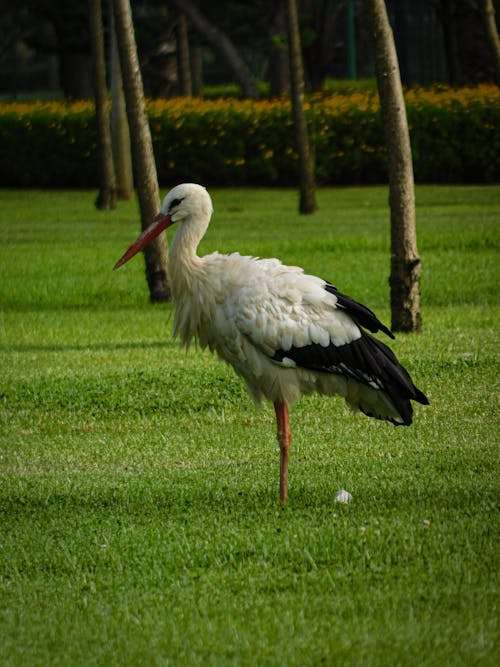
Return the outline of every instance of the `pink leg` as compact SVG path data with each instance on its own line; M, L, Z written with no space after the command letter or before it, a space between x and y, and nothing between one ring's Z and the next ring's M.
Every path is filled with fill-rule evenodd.
M280 502L285 505L287 500L288 476L288 464L290 451L291 435L289 420L289 411L287 403L279 401L275 401L274 405L277 422L277 433L280 450Z

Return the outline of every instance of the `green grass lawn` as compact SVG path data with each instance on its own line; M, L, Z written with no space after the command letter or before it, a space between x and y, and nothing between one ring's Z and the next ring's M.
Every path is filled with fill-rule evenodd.
M141 256L116 273L110 269L138 232L137 203L122 203L114 213L93 209L94 192L0 191L0 665L259 665L498 665L498 541L499 453L497 320L498 316L500 187L420 187L416 190L419 248L423 263L422 296L424 331L418 335L399 335L392 346L432 404L417 407L413 426L401 429L349 413L340 398L304 398L291 412L293 436L288 507L278 506L278 452L272 406L257 412L233 372L205 351L181 351L170 338L170 305L149 305ZM320 275L388 321L388 207L385 187L320 190L320 211L313 217L298 216L296 193L282 190L214 190L215 217L200 250L273 255ZM348 507L333 503L339 487L354 495Z

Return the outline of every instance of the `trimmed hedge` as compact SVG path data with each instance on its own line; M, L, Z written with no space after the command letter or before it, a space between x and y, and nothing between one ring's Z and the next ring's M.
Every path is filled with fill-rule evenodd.
M179 98L147 102L160 183L165 186L184 181L197 181L209 185L289 185L296 183L296 156L290 106L288 100L256 101L225 99L206 101ZM416 182L496 182L500 176L500 88L483 84L475 88L449 89L413 89L405 92L413 154ZM96 136L93 103L38 102L29 104L0 103L0 178L3 186L70 187L96 187ZM315 147L317 178L319 184L357 184L386 182L386 156L377 94L369 91L347 94L314 95L307 100L307 112Z

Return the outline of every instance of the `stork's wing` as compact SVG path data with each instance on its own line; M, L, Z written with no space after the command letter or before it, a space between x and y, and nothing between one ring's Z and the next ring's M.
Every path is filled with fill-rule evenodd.
M382 331L391 338L394 339L392 332L383 324L382 324L371 310L365 306L338 291L332 284L325 282L325 289L336 297L337 301L337 307L344 309L352 318L358 324L374 334L378 331Z
M371 310L338 291L333 285L315 276L304 274L300 268L281 265L277 260L255 260L249 267L245 280L226 303L226 313L236 324L239 330L270 357L274 357L277 351L287 352L294 348L302 348L316 344L324 348L332 346L339 348L361 338L362 326L371 332L382 331L393 339L391 331L382 324Z
M226 315L232 318L240 331L258 348L272 358L278 350L288 351L293 348L302 348L313 343L327 348L332 342L336 346L344 345L360 337L360 329L355 318L349 312L347 297L342 301L334 287L319 278L305 274L297 267L282 266L277 260L255 260L242 283L226 303ZM358 318L368 319L370 311L366 310ZM375 327L376 317L372 314L373 321L371 328Z
M389 329L382 324L371 310L338 291L333 285L313 276L306 275L292 267L282 267L282 273L270 272L261 278L260 283L239 291L239 307L235 309L238 329L257 347L275 362L287 367L301 367L316 371L342 375L387 393L402 417L404 423L411 423L411 408L409 398L427 404L427 398L415 386L406 370L401 366L390 348L363 331L363 327L372 332L382 331L394 339ZM272 274L273 281L268 281Z

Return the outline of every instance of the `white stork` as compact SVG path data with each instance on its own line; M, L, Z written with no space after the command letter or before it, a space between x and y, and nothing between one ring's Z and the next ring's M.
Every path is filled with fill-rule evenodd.
M340 394L353 409L358 409L369 416L399 425L409 425L412 420L412 400L427 405L428 399L414 384L391 350L366 332L382 331L390 337L395 338L369 309L341 293L331 284L298 268L284 265L278 259L260 259L235 253L226 256L217 252L201 257L197 255L197 247L207 229L213 210L211 199L205 187L187 182L173 188L164 199L159 214L115 265L114 269L119 268L165 229L176 222L180 223L170 247L169 260L169 279L175 306L173 332L186 347L195 337L202 348L208 347L231 365L246 383L249 392L257 404L264 397L274 403L280 452L280 501L286 503L290 441L289 408L303 393Z

